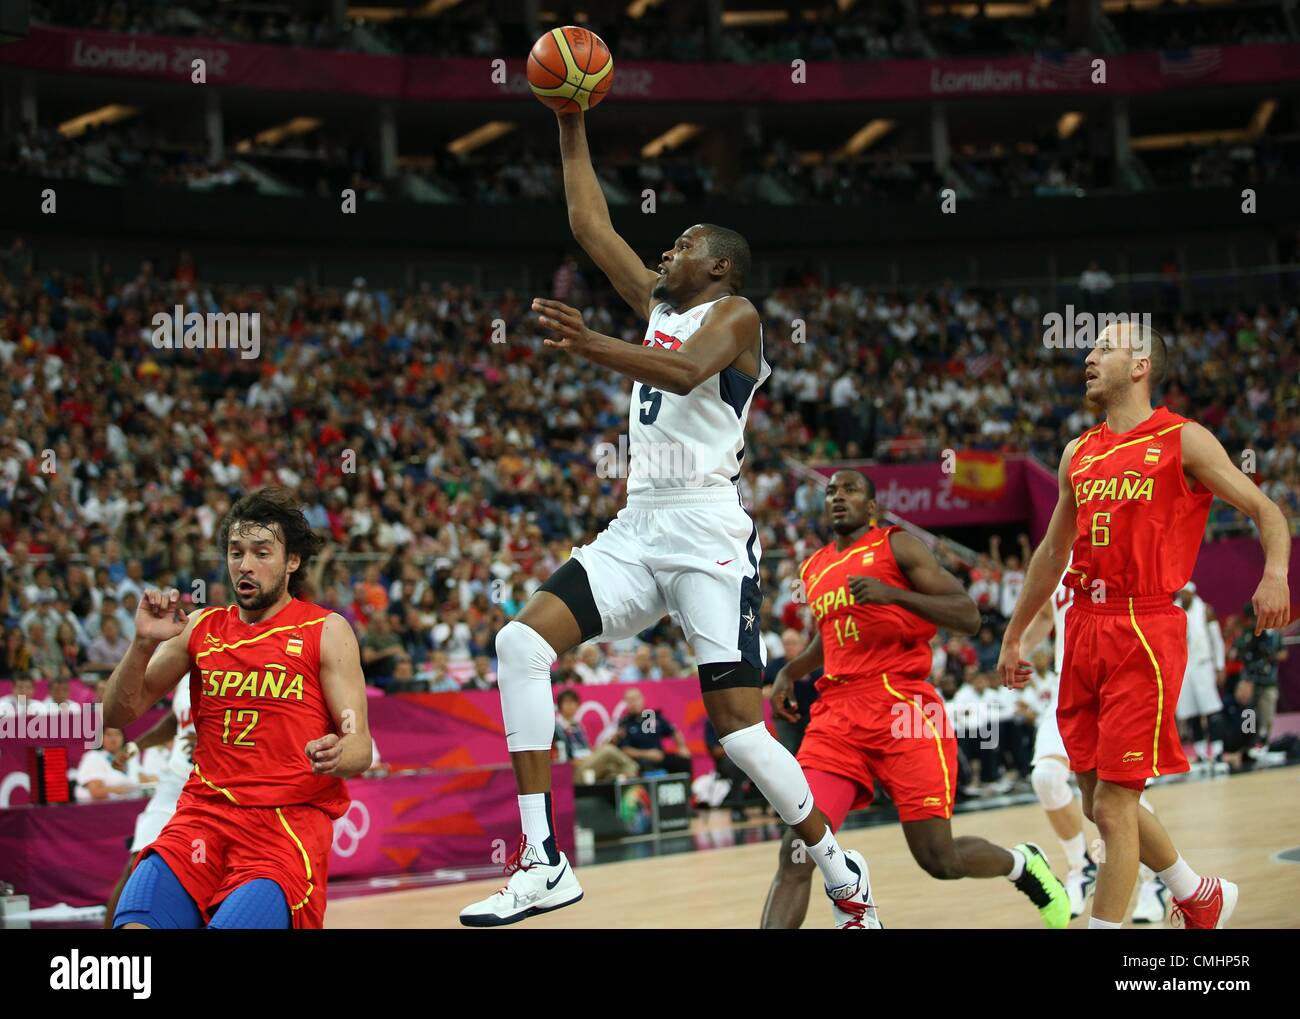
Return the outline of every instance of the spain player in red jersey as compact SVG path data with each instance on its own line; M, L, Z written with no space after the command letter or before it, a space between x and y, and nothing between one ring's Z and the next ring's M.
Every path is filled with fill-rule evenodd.
M1255 520L1266 555L1265 570L1252 599L1257 616L1256 632L1286 625L1290 613L1287 574L1291 540L1283 514L1231 460L1217 439L1201 425L1152 403L1152 391L1163 379L1168 355L1163 337L1148 326L1128 323L1105 327L1085 361L1086 396L1104 412L1105 421L1067 444L1060 461L1058 501L1046 534L1029 565L1024 587L1003 638L998 668L1005 684L1019 687L1028 678L1026 630L1064 573L1075 594L1065 618L1065 645L1057 712L1060 732L1081 790L1085 814L1096 823L1104 844L1089 927L1112 928L1121 926L1141 862L1155 871L1174 896L1174 924L1194 928L1224 927L1236 904L1239 890L1231 881L1197 875L1178 853L1157 817L1138 806L1147 779L1189 770L1178 735L1175 713L1187 658L1186 616L1173 597L1190 579L1214 495L1225 500Z
M143 850L118 902L114 928L322 928L333 823L350 803L343 779L363 772L372 761L364 682L356 637L341 615L299 599L309 561L322 545L288 491L274 488L253 493L235 502L219 526L219 546L225 555L236 604L184 615L177 592L146 591L137 610L135 639L108 682L104 699L105 724L120 727L139 717L190 672L192 712L197 735L193 768L173 816L156 840Z
M1026 842L1008 850L977 836L953 837L950 824L957 773L956 742L943 702L929 681L932 664L930 642L938 626L973 635L981 620L973 601L919 539L897 527L878 527L874 485L858 470L839 470L825 489L826 507L836 539L813 554L801 565L800 578L818 630L806 649L783 667L772 687L771 702L776 714L794 721L792 683L820 666L825 670L797 758L833 831L839 830L848 812L871 802L874 779L879 781L894 802L911 855L926 872L939 879L1008 877L1034 903L1048 928L1065 928L1071 916L1068 896L1037 846ZM764 928L800 927L806 914L811 868L795 851L793 831L786 831L777 872L763 914ZM872 897L850 917L853 907L833 903L838 927L880 927Z

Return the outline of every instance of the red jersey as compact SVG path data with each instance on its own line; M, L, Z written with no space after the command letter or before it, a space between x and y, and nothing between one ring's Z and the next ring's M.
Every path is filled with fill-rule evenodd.
M823 695L857 679L870 678L870 689L877 690L883 703L898 699L878 680L883 673L890 677L890 685L900 690L902 681L928 681L932 663L930 641L936 633L935 625L897 605L863 605L855 602L847 580L850 575L867 575L893 587L914 590L893 555L890 538L897 527L872 528L843 551L830 543L804 561L800 572L805 594L821 634L825 673L816 686Z
M1081 435L1067 470L1076 501L1076 540L1064 582L1079 593L1106 597L1172 595L1190 580L1214 495L1201 485L1191 492L1183 472L1181 430L1188 420L1161 406L1133 430L1117 435L1104 423ZM1104 589L1093 586L1103 581Z
M346 811L350 801L343 780L313 773L304 749L308 742L337 731L320 683L320 645L324 622L331 611L295 598L271 618L252 624L241 621L237 605L203 611L189 637L191 706L197 734L193 770L184 790L195 796L241 806L268 807L312 804L336 819Z

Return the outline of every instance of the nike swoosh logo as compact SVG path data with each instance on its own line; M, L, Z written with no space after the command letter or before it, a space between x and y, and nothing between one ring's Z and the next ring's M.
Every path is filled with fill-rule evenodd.
M808 801L810 794L806 795L804 801L800 803L796 809L801 809Z
M506 738L508 738L516 734L517 731L513 732L510 732L506 734Z
M721 674L716 675L713 679L714 682L716 682L734 673L735 669L733 669Z
M546 887L548 891L554 889L562 878L564 873L567 868L567 862L565 866L553 881L546 881Z
M715 561L716 565L725 566L734 561L734 557L725 561Z

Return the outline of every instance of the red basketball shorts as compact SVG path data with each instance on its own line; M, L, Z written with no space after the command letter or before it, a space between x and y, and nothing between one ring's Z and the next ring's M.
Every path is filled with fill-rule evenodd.
M141 858L152 849L161 855L198 907L206 924L229 893L244 883L261 878L273 880L283 890L295 929L323 927L326 899L327 865L333 837L333 825L327 813L313 806L251 807L228 805L182 793L175 815L156 840L141 852Z
M1186 614L1169 596L1133 597L1119 596L1099 604L1078 597L1066 613L1065 644L1057 714L1058 726L1074 772L1096 771L1099 779L1139 788L1148 778L1189 770L1177 729L1175 714L1187 659Z
M890 673L873 678L860 678L825 694L815 703L796 759L808 774L815 802L826 814L833 830L838 830L849 810L864 807L872 801L874 780L878 780L896 806L901 822L951 816L957 772L956 745L942 700L926 682L890 678ZM851 802L843 792L843 783L829 783L819 792L817 772L851 781L855 789Z

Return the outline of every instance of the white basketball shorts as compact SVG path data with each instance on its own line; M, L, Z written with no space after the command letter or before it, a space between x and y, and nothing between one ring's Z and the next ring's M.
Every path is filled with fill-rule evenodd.
M755 525L741 504L734 486L668 490L630 496L627 504L593 542L572 551L585 570L603 626L600 640L616 640L642 632L667 614L679 625L693 648L697 665L743 661L761 669L766 663L766 649L760 637L761 594L758 581L761 550Z

